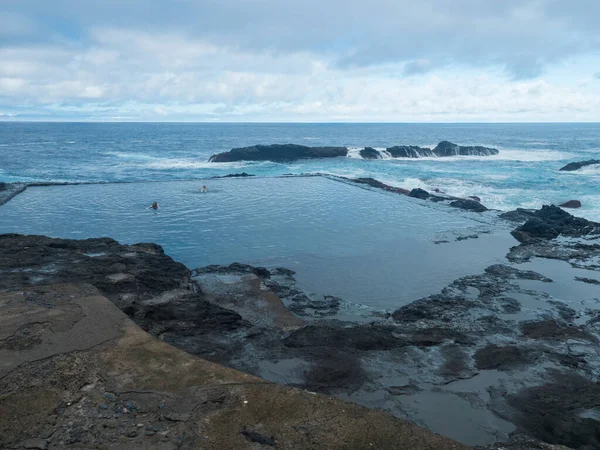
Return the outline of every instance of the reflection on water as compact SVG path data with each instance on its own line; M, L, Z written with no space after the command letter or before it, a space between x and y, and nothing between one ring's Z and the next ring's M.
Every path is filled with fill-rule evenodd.
M111 237L123 243L156 242L163 246L168 254L191 268L212 264L228 264L235 261L266 266L284 266L297 271L300 285L306 289L379 308L392 309L417 298L438 292L457 277L478 272L488 265L502 261L508 247L513 241L506 231L480 235L478 239L435 245L435 240L472 233L469 229L487 227L478 222L482 216L393 194L370 191L319 177L303 178L261 178L202 181L40 187L30 188L0 209L0 232L46 235L65 238ZM162 208L155 211L147 207L156 200ZM202 184L208 184L208 192L201 193Z

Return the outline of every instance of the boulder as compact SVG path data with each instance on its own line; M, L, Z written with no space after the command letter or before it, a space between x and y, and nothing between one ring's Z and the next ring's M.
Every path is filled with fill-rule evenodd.
M288 162L303 159L329 158L347 156L349 150L345 147L310 147L293 144L275 144L271 145L257 145L249 147L239 148L235 148L227 152L216 154L210 157L209 162L261 161Z
M428 199L431 195L426 191L420 188L416 188L412 190L411 190L409 194L410 198L411 197L422 199Z
M458 199L448 204L453 207L475 212L484 212L489 209L477 201L468 199Z
M573 237L580 237L592 234L600 234L600 223L589 221L583 218L575 217L570 214L559 207L554 205L544 205L541 209L533 212L524 210L517 212L522 217L530 217L525 223L510 233L521 243L530 243L542 240L550 240L562 235Z
M446 141L442 141L432 150L435 156L443 157L456 156L458 155L463 156L488 156L495 155L499 153L497 149L480 146L462 146Z
M559 205L560 207L565 208L579 208L582 206L580 201L578 200L570 200L566 202Z
M424 148L417 146L395 146L385 149L392 157L397 158L413 158L430 157L435 156L430 148Z
M364 159L380 159L382 158L380 152L375 149L371 147L365 147L364 149L360 150L360 156Z
M589 160L577 162L573 162L566 165L559 170L561 171L574 171L586 166L593 165L598 165L600 164L600 160L592 159L593 160Z

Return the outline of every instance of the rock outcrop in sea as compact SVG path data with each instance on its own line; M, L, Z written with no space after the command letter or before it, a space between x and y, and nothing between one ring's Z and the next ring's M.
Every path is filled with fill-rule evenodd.
M589 166L592 165L600 165L600 160L592 159L593 160L589 160L577 162L572 162L566 165L559 170L563 171L575 171L583 167Z
M293 144L274 144L272 145L259 145L248 147L232 149L228 152L221 153L211 156L208 162L259 161L287 162L302 159L327 158L347 156L349 150L344 147L311 147Z
M348 156L349 149L345 147L310 147L293 144L274 144L270 145L259 145L233 149L228 152L216 154L210 157L209 162L261 161L288 162L303 159L316 159ZM480 146L462 146L446 141L442 141L433 149L414 146L395 146L386 149L386 153L393 158L449 157L454 156L490 156L500 153L497 149ZM381 152L371 147L366 147L358 152L362 159L383 159Z

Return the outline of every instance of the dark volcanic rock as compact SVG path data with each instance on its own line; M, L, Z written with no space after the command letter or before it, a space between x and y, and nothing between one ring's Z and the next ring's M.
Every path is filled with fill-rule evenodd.
M433 153L437 156L442 157L455 156L459 155L464 156L488 156L495 155L499 153L497 149L480 146L462 146L446 141L442 141L433 149Z
M276 440L272 437L267 437L257 432L245 430L241 434L245 436L250 442L257 443L261 445L270 446L275 446Z
M435 156L433 152L430 148L424 148L417 146L392 146L394 147L387 148L386 151L389 152L392 157L397 158L413 158L430 157Z
M147 331L153 328L161 330L161 335L167 333L174 335L188 336L202 334L208 331L217 330L231 331L247 325L238 313L208 302L199 294L189 294L188 296L180 297L172 301L158 304L147 304L140 306L138 311L134 310L135 306L131 306L129 310L131 316L135 316L137 324Z
M526 222L529 218L535 217L535 210L519 208L515 210L506 212L499 215L503 219L512 221L522 223Z
M293 144L274 144L272 145L259 145L241 148L236 148L229 151L211 156L208 162L260 161L288 162L300 159L325 158L338 157L347 156L348 149L344 147L310 147Z
M367 351L376 350L387 350L404 346L408 344L404 339L394 336L393 331L395 331L395 327L385 326L369 325L344 328L329 326L308 325L294 332L284 340L284 344L288 347L298 348L299 347L313 347L348 348Z
M360 154L363 159L381 159L381 155L380 152L375 149L371 147L365 147L364 149L360 150Z
M271 273L267 268L254 266L235 262L228 266L214 265L205 266L205 267L192 270L192 275L194 276L207 273L215 273L228 274L232 273L241 274L254 274L261 278L270 278ZM295 273L289 269L279 268L273 270L287 272L290 276Z
M590 284L600 285L600 280L593 279L584 277L575 277L575 280Z
M406 195L410 193L408 190L388 185L377 180L372 178L357 178L355 179L351 179L350 181L361 184L365 184L375 188L383 189L384 190L397 193Z
M409 194L410 198L411 197L422 199L428 199L431 195L426 191L420 188L416 188L412 190L411 190Z
M36 235L27 236L12 234L0 235L0 290L18 289L23 286L63 283L88 283L99 289L105 296L114 301L126 294L130 294L138 298L152 297L165 291L185 287L189 279L190 272L183 264L176 262L164 253L162 247L155 244L122 245L112 239L107 238L78 240L56 239Z
M568 324L562 323L556 320L550 319L537 322L525 322L521 324L521 330L524 336L534 339L541 340L555 340L564 341L568 339L580 339L596 343L598 339L587 331L582 328Z
M552 205L544 205L540 210L529 212L525 210L518 210L518 214L523 217L527 216L531 217L525 223L510 233L521 243L527 243L536 242L540 240L550 240L562 235L573 237L580 237L592 234L600 234L600 223L589 221L585 219L573 216L559 207Z
M600 404L600 384L588 380L573 372L566 373L554 372L552 382L539 386L526 388L517 393L508 396L508 404L517 411L516 419L520 427L535 437L549 443L565 445L571 448L592 449L600 448L600 422L595 418Z
M570 200L566 202L559 205L560 207L565 208L580 208L582 205L580 201L578 200Z
M478 350L475 354L476 368L482 370L490 370L494 369L501 370L508 370L532 363L536 358L536 353L530 349L523 348L515 346L507 346L489 345L486 347Z
M447 141L441 141L434 149L418 147L419 146L395 146L385 149L395 158L411 158L432 157L436 156L441 157L455 156L459 155L466 156L486 156L495 155L499 153L497 149L478 146L460 146Z
M238 173L230 174L222 176L213 176L212 179L232 178L248 177L252 177L256 175L249 174L245 172L241 172L243 173Z
M542 275L536 272L527 270L520 270L513 267L501 264L498 264L487 267L485 270L486 273L490 274L506 279L512 279L533 280L547 282L552 282L553 280Z
M460 199L452 202L449 205L453 207L475 212L484 212L489 209L477 201L468 199Z
M3 191L4 191L8 188L8 184L3 182L0 182L0 192Z
M559 170L563 171L574 171L586 166L600 164L600 160L597 160L594 159L585 161L577 162L573 162L566 165Z

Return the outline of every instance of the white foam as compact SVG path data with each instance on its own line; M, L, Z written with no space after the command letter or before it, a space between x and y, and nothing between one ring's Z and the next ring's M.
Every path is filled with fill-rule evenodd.
M424 161L451 162L470 160L493 161L517 161L530 162L557 161L571 159L576 155L565 152L558 152L551 150L539 150L531 151L527 150L505 149L500 149L497 155L486 156L464 155L460 155L445 157L441 157L435 156L431 157L409 158L396 158L394 160L415 162Z
M234 168L246 167L249 165L256 165L256 163L249 163L244 161L236 162L221 163L217 166L213 163L206 161L201 161L194 159L157 159L141 165L141 167L153 169L199 169Z

